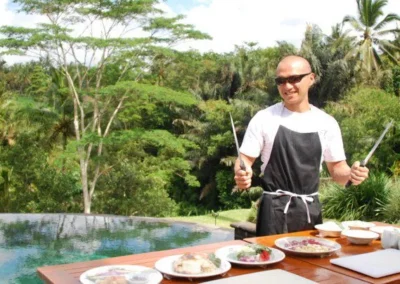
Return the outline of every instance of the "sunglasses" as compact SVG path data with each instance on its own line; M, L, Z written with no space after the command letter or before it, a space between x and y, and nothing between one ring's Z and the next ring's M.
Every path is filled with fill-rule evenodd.
M275 83L278 85L282 85L287 83L294 84L298 83L306 76L312 73L313 72L309 72L309 73L297 75L290 76L285 78L283 77L276 77L275 79Z

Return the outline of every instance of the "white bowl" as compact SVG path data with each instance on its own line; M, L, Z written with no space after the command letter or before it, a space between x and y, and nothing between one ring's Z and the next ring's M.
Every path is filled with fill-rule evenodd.
M342 229L339 225L334 222L326 222L326 223L315 225L315 228L319 231L319 235L322 237L340 237L342 230Z
M352 221L346 221L342 222L342 224L345 229L358 230L368 230L372 227L376 226L374 223L362 221L356 220Z
M343 230L341 234L346 237L350 243L360 245L366 245L370 244L373 240L375 240L379 238L379 234L371 231L363 230Z
M374 226L376 227L372 227L371 226L370 231L372 231L379 234L380 238L381 237L384 230L395 231L399 232L400 234L400 228L398 228L391 226Z

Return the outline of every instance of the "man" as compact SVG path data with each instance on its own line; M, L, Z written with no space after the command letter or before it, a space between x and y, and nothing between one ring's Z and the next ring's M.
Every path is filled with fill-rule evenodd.
M334 118L309 103L308 93L309 89L315 82L315 77L307 60L299 56L292 56L284 57L278 65L275 80L281 97L283 101L258 112L249 123L240 151L240 155L246 166L246 172L240 169L239 159L235 165L235 182L240 189L247 189L251 186L252 171L251 167L257 157L261 154L262 165L261 169L263 173L262 180L263 192L257 218L257 236L269 235L311 229L317 224L322 223L321 205L318 198L319 174L323 160L333 180L338 183L344 185L350 180L354 185L358 185L368 177L368 168L359 166L359 162L355 162L351 168L347 165L345 156L340 128Z

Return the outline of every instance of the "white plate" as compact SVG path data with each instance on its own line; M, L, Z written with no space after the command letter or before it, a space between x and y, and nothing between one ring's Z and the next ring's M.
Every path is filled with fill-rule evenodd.
M128 280L132 281L128 283L135 283L134 281L137 277L137 283L156 284L160 283L163 278L160 272L154 269L149 268L144 266L130 265L112 265L108 266L103 266L91 269L81 274L80 279L81 284L96 284L95 280L90 278L94 276L99 276L106 273L109 276L124 276ZM111 271L118 269L121 272L115 273ZM138 281L141 280L141 282Z
M332 254L340 249L341 245L337 243L323 238L307 237L286 237L275 240L275 245L279 248L286 252L299 255L306 256L327 256ZM308 244L318 244L323 246L327 248L327 251L299 251L294 248Z
M178 260L182 255L182 254L178 255L174 255L162 258L155 263L155 268L162 273L171 276L178 277L191 278L189 279L199 278L210 277L223 274L227 272L231 268L231 264L227 261L223 259L221 259L221 266L216 270L212 272L205 273L199 274L186 274L178 273L174 271L173 266L174 261Z
M216 256L222 259L224 259L232 263L248 266L259 266L271 264L276 263L281 261L285 258L285 254L281 251L277 249L273 248L268 248L272 250L271 251L270 259L265 261L255 262L247 262L241 261L236 259L235 256L245 245L234 245L230 246L222 247L215 252Z
M372 227L376 226L374 223L357 220L353 220L355 221L346 221L342 222L342 226L346 229L351 229L356 230L354 229L368 230Z

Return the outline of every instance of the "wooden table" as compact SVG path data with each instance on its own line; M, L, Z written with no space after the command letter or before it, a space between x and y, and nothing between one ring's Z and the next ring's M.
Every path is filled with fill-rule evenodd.
M393 275L376 279L332 264L330 263L330 259L347 256L376 251L382 249L380 240L373 241L370 245L353 245L348 242L346 238L329 238L329 240L335 241L341 245L341 249L336 253L331 256L322 258L306 257L295 255L287 255L287 257L293 258L322 268L348 276L368 283L400 283L400 274ZM304 231L293 233L269 236L250 238L244 240L251 243L256 243L272 247L274 247L275 240L283 237L296 236L316 236L319 232L315 230L308 231ZM388 224L377 222L374 224L387 226Z
M330 264L329 259L332 258L368 252L381 249L380 241L374 241L372 245L366 246L357 246L349 245L346 239L337 238L336 241L341 244L342 248L336 255L324 258L319 258L301 257L287 254L283 261L263 267L247 267L232 265L232 269L227 272L224 276L219 276L197 279L192 282L187 279L181 278L163 279L162 283L198 283L217 279L231 277L251 273L275 269L281 269L309 279L319 283L331 284L336 283L400 283L400 274L390 276L382 278L376 279L336 266ZM230 245L242 245L248 243L258 243L273 247L276 239L287 236L312 236L317 234L317 231L302 231L302 232L246 239L242 241L238 240L216 243L205 245L139 254L104 259L91 261L59 265L41 267L37 269L38 275L46 283L58 283L75 284L79 283L79 276L84 272L92 268L108 265L123 264L139 265L153 268L156 261L163 257L190 252L200 252L211 253L222 247Z

